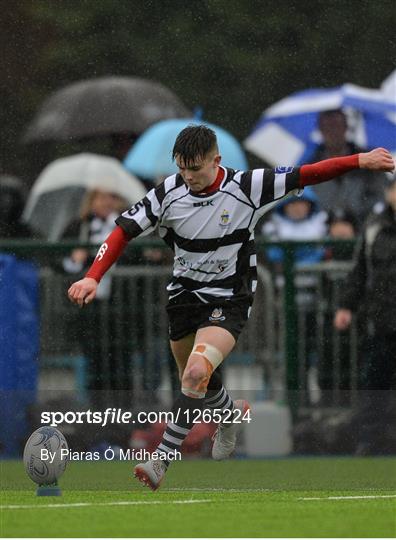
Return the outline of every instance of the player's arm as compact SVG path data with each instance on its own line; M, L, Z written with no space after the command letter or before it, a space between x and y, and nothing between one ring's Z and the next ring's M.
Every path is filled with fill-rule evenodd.
M131 239L136 237L143 233L147 233L153 231L157 225L161 208L161 204L158 193L164 191L161 185L156 188L151 190L142 200L138 202L130 209L119 216L116 220L117 226L100 247L93 263L83 279L72 284L68 291L69 298L72 302L82 306L92 301L95 297L98 284L105 273L120 256Z
M97 287L101 279L106 272L120 256L128 243L133 237L128 234L123 228L117 226L100 247L93 263L87 272L84 278L72 284L68 291L68 296L71 301L81 306L90 302L95 298Z
M382 148L378 148L369 152L328 159L316 163L304 165L300 167L278 167L274 169L256 169L242 174L240 178L240 189L256 208L263 208L282 198L291 192L295 193L307 186L319 184L333 179L355 169L363 169L375 171L385 171L390 172L394 170L395 166L392 156L388 151Z
M313 185L328 181L351 170L358 169L366 169L376 171L393 172L395 165L392 156L386 149L378 148L369 152L361 153L343 157L332 158L315 163L301 166L299 172L298 187L302 188L309 185Z

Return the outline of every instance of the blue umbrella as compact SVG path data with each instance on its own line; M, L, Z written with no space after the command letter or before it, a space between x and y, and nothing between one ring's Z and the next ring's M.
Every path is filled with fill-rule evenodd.
M157 178L164 175L168 176L177 172L177 168L175 164L172 160L172 151L175 140L180 131L189 125L197 125L204 124L215 131L223 164L232 168L242 170L247 170L247 162L244 152L236 139L229 133L223 129L215 125L195 119L172 119L158 122L145 131L139 138L128 153L124 161L124 166L131 172L145 178Z
M298 92L278 102L266 110L252 132L244 142L244 147L272 165L296 165L306 162L313 154L322 137L317 127L319 113L327 110L343 109L351 121L349 138L359 146L368 149L380 146L389 149L392 153L396 153L396 98L395 93L369 89L350 84L346 84L332 89L312 89Z

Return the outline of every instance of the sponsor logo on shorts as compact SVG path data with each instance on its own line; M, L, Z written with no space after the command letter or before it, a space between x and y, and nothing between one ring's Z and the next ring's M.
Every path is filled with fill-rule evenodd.
M215 308L212 312L211 316L209 318L210 321L213 322L217 322L224 321L226 318L223 314L222 308Z

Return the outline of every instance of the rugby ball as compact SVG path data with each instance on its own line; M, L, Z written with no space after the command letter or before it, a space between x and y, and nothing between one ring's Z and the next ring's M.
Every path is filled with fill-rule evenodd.
M57 428L47 427L41 427L32 433L25 445L23 458L25 469L29 477L38 485L50 485L56 483L65 470L67 461L68 446L65 437Z

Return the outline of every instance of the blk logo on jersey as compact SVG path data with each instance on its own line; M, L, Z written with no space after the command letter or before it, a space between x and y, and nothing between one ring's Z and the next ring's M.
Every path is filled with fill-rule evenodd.
M223 321L227 318L223 315L222 308L215 308L212 312L211 316L209 318L210 321L213 322L218 322Z
M225 227L229 226L230 222L230 215L228 210L223 210L220 217L220 226Z
M208 200L210 201L205 201L197 202L193 203L193 207L203 207L212 206L214 205L214 201L212 200Z

